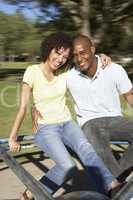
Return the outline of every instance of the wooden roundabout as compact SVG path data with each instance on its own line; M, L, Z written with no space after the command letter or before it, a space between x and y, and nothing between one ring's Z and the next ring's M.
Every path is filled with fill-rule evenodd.
M0 155L1 159L5 162L25 186L31 191L33 195L35 200L52 200L56 199L52 197L45 189L42 184L38 181L26 170L25 170L23 166L17 162L17 161L14 157L10 155L10 152L8 152L8 146L7 148L8 140L9 139L4 139L0 140ZM80 188L76 191L72 191L69 193L67 193L60 197L59 200L112 200L133 200L133 177L131 177L127 182L113 197L114 198L110 198L107 196L94 191L82 190L84 189L80 190ZM32 141L31 145L33 146L34 145L33 138L30 136L22 136L18 139L21 140L30 140ZM123 172L124 176L129 175L129 173L125 172Z

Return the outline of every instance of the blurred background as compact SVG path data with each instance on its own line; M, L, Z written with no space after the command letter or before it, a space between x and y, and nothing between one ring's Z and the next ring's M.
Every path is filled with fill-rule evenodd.
M19 103L22 76L26 67L31 64L39 62L39 49L41 40L52 32L59 31L64 31L72 37L79 33L86 34L92 38L97 48L97 53L104 53L111 56L112 60L123 65L127 71L132 81L133 79L133 57L132 53L133 45L133 0L66 0L0 0L0 138L8 137ZM32 99L30 104L27 117L20 131L21 134L32 134L31 123L31 113ZM133 109L128 106L123 99L121 99L124 116L133 118ZM73 104L68 94L68 103L74 115L73 108L72 110Z

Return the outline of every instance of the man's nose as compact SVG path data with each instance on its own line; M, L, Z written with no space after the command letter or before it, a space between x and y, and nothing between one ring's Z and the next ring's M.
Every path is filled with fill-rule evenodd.
M79 55L78 54L77 59L79 63L83 60L82 59L81 55Z

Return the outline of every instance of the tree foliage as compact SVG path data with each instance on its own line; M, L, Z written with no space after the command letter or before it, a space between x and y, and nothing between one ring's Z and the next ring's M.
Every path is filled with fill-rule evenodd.
M133 23L133 0L89 0L4 0L9 3L17 5L19 10L21 10L25 7L30 9L31 11L35 8L40 10L39 16L37 16L37 20L35 25L39 32L41 37L46 35L54 31L59 30L63 30L70 33L71 35L75 35L77 33L82 33L90 36L91 37L93 36L94 41L97 45L100 51L104 50L104 51L108 52L115 51L119 52L119 51L123 52L125 48L128 49L128 52L131 52L132 47L133 47L131 43L132 39Z
M16 13L12 15L8 15L2 12L0 12L0 48L0 55L6 56L13 55L20 55L26 53L33 54L37 54L38 50L37 46L39 46L40 37L39 36L37 33L37 31L33 23L29 21L20 13Z

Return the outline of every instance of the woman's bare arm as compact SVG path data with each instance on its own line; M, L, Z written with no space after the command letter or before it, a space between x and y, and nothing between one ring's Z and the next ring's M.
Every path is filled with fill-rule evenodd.
M12 128L10 133L9 142L9 146L11 151L14 152L18 152L20 149L20 145L17 141L17 134L22 123L25 116L27 110L27 106L29 102L29 98L31 93L32 88L27 84L24 83L22 86L21 99L18 113L17 114Z

